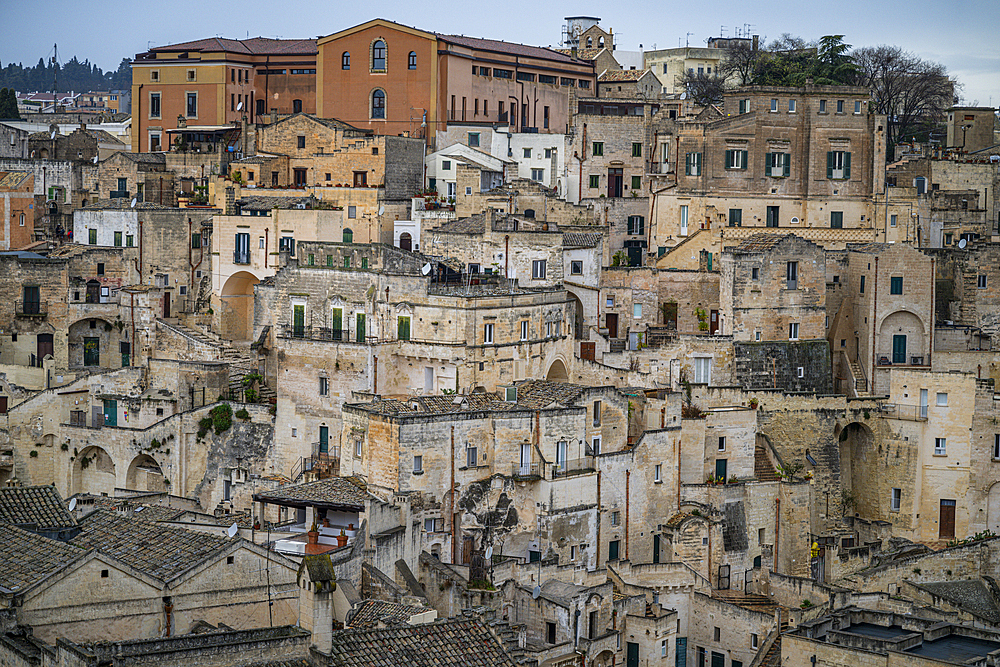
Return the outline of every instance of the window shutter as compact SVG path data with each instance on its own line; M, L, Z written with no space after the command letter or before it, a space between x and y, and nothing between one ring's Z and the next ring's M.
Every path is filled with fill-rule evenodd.
M725 168L728 169L732 168L733 164L732 163L732 159L734 151L726 150L725 153Z
M850 179L851 173L851 153L847 151L844 155L844 179Z
M833 179L834 159L834 152L828 150L827 155L827 179Z
M771 176L772 174L773 157L774 153L765 153L765 176Z
M685 156L685 175L691 175L691 170L692 154L688 152Z
M742 160L741 163L741 169L747 169L748 163L748 152L749 151L745 150L740 151Z
M790 176L790 154L786 153L782 154L783 158L782 169L784 178Z
M694 153L695 174L699 176L701 175L701 171L702 153Z

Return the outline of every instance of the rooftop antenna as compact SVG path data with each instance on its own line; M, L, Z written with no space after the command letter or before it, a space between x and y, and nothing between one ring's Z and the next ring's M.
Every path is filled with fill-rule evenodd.
M689 32L687 32L686 35L685 42L685 46L688 47L689 45L689 38L695 33Z
M57 44L54 44L54 54L51 60L53 68L53 86L52 90L54 97L56 94L58 89L57 86L57 73L58 57Z

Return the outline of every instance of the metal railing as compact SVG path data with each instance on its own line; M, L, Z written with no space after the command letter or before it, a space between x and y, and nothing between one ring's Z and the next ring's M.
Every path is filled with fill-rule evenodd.
M583 474L595 471L594 456L584 456L586 457L556 463L553 467L552 472L553 479L570 476L578 474Z
M17 316L34 317L43 317L47 315L47 302L43 301L15 301L15 312Z
M328 445L328 452L320 452L320 442L316 442L312 444L312 454L307 457L301 457L293 467L291 473L291 478L294 482L302 475L308 472L325 467L335 474L339 474L340 462L340 453L341 449L339 445Z
M880 406L879 411L884 418L916 421L925 421L928 417L928 406L908 405L885 403Z
M542 476L542 465L539 463L531 463L529 464L512 464L512 468L511 477L515 479L540 479Z
M282 338L301 338L313 340L317 340L341 342L360 342L356 340L356 334L352 337L350 330L346 329L336 329L325 327L289 324L280 324L278 327L278 336Z
M233 264L250 264L250 252L243 252L236 250L238 251L234 251L233 260Z

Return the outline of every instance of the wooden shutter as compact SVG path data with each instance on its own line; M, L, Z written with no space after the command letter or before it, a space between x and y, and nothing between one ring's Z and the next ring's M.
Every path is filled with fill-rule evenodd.
M773 153L765 153L765 176L772 176Z
M782 175L787 178L790 174L790 153L782 153Z
M827 151L827 179L833 179L834 159L834 151Z
M732 160L734 151L726 150L725 153L725 168L728 169L732 168Z
M741 163L741 169L746 169L748 165L748 150L740 150L742 160Z
M690 152L685 155L685 175L691 175L692 155Z
M851 173L851 153L849 152L844 153L844 158L843 169L844 179L850 179Z

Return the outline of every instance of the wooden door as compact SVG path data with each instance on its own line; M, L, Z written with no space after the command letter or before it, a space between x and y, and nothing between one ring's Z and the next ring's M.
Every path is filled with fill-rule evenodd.
M608 313L606 316L606 320L609 338L615 339L618 338L618 314L612 313Z
M165 319L170 318L171 314L170 301L170 292L164 292L163 303L163 318Z
M117 400L111 399L105 399L104 402L103 409L104 423L109 426L117 426Z
M627 642L627 646L626 667L639 667L639 643Z
M408 233L405 232L401 234L399 248L408 251L412 250L412 236Z
M304 337L304 305L297 304L293 306L293 337Z
M941 499L940 504L939 533L939 539L953 539L955 536L955 520L956 500Z
M596 342L580 342L580 357L587 360L594 361L596 360Z
M727 479L727 459L717 459L715 465L715 477L724 481Z
M36 341L36 352L39 363L48 355L54 355L53 334L38 334Z
M329 450L329 430L328 426L320 426L319 431L319 452L322 454L327 454Z
M710 334L716 334L719 328L719 310L710 310Z
M608 197L622 197L623 191L623 181L624 177L622 168L609 168L608 173Z
M892 348L892 364L906 364L906 345L907 339L906 335L893 335Z
M766 211L766 227L779 227L779 206L767 206Z
M86 337L84 340L84 366L100 366L100 339L96 337Z
M332 339L338 341L343 339L342 333L343 325L343 309L339 308L332 308Z
M359 312L356 316L356 342L364 344L366 335L365 330L365 314Z

